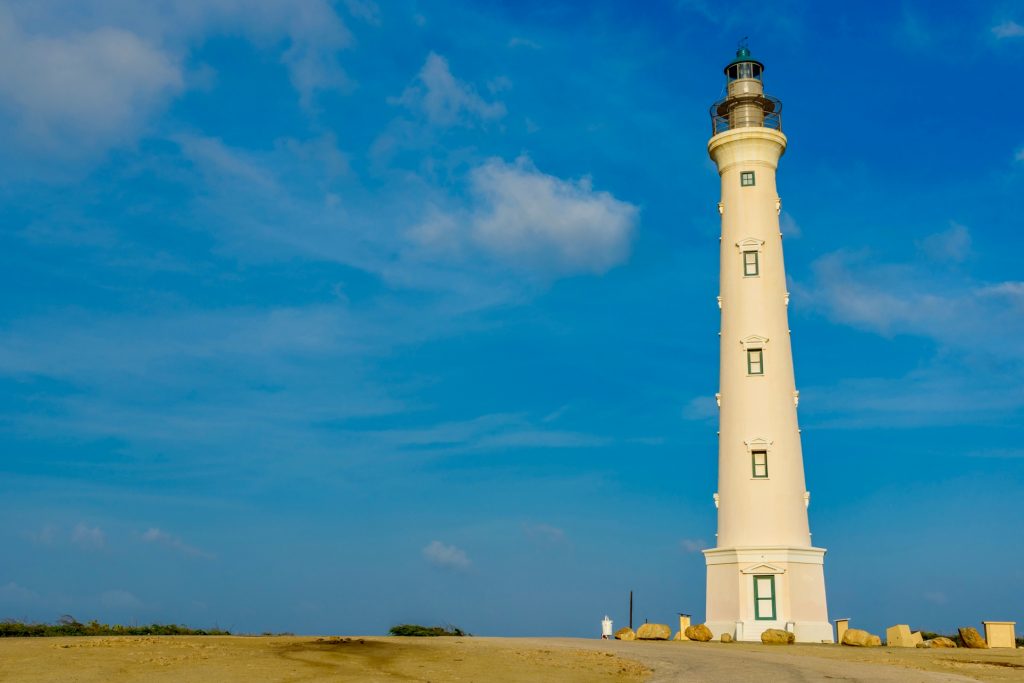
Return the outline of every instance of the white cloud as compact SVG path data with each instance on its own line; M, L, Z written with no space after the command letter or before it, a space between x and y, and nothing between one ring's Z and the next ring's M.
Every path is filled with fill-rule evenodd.
M547 544L556 545L566 542L566 535L564 530L544 523L538 523L536 524L523 524L523 530L527 537Z
M344 0L346 8L351 15L372 25L380 25L380 9L378 5L371 0Z
M74 544L86 549L98 549L105 546L106 538L104 532L98 527L90 527L84 523L79 523L72 532L71 539Z
M931 259L937 261L963 262L970 255L972 242L969 230L963 225L953 222L950 228L945 231L929 235L918 243L919 248Z
M163 531L158 528L150 528L141 535L141 539L145 542L159 544L174 550L188 556L207 558L212 558L210 554L200 549L185 543L178 537Z
M705 541L701 539L682 539L680 542L680 547L684 552L691 553L696 553L708 547Z
M400 97L390 101L422 112L430 123L439 126L472 125L477 121L488 121L502 118L507 111L501 102L486 102L472 86L457 79L452 75L447 59L431 51L418 75L416 84L406 89Z
M477 201L477 208L472 217L472 239L486 251L509 263L565 273L584 271L602 273L627 259L631 238L637 223L639 211L637 206L619 200L607 192L594 190L588 178L570 181L540 172L527 157L520 157L512 164L492 158L471 172L472 191Z
M64 155L132 141L146 124L151 114L182 89L184 84L181 69L176 58L129 31L109 27L57 36L25 33L11 14L0 11L0 104L14 120L19 130L19 140Z
M962 278L945 275L927 264L872 264L865 255L839 251L818 259L813 265L814 279L810 286L796 285L792 288L801 301L823 312L834 321L884 335L907 334L929 337L948 347L970 353L985 352L999 358L1018 357L1024 350L1021 345L1024 334L1024 282L978 283Z
M802 230L789 212L783 211L780 218L780 230L787 238L798 238L802 236Z
M449 545L436 540L430 543L423 549L422 554L427 561L437 566L449 569L462 570L468 569L471 563L465 552L454 545Z
M12 581L0 587L0 605L11 604L20 604L33 602L39 598L39 595L33 591L22 586Z
M1024 36L1024 26L1012 20L1007 20L995 26L990 29L996 38L1000 39L1020 37Z
M510 39L507 44L509 48L524 47L535 50L539 50L543 47L538 43L532 40L525 38L516 36L511 38Z
M53 525L45 525L37 531L31 531L26 534L32 542L39 545L49 546L54 544L57 539L58 531Z
M99 603L104 607L110 609L137 609L143 606L143 602L133 594L124 590L115 589L103 592L99 597Z
M683 415L686 419L695 420L707 420L718 416L718 408L714 397L704 395L693 397L684 407L683 410Z
M278 52L303 105L311 108L318 92L330 89L348 90L352 84L339 61L339 53L355 44L352 35L329 1L311 0L297 3L236 0L170 0L140 3L129 0L79 0L72 9L63 0L14 1L0 6L0 112L15 128L17 142L64 157L87 157L137 140L171 99L191 85L209 81L209 67L200 63L195 74L183 73L189 54L214 35L240 35L262 50ZM350 13L358 18L372 22L376 6L368 0L349 0Z

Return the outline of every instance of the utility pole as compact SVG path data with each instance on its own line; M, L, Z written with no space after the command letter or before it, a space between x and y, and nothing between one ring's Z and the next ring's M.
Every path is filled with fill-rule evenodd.
M629 604L629 628L632 629L633 627L633 592L631 589L630 593Z

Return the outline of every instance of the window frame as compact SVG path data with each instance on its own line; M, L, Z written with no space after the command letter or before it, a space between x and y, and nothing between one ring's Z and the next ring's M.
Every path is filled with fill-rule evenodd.
M762 448L755 450L751 450L752 474L752 478L759 479L769 479L768 460L768 452L766 448ZM763 468L763 474L759 474L758 471L759 466ZM763 462L758 463L758 456L762 456Z
M773 621L777 619L775 575L753 575L754 612L755 620L762 621ZM759 592L759 580L766 580L770 589L769 596L765 597L761 596ZM761 616L761 603L764 601L769 601L771 606L771 616Z
M752 187L756 186L756 178L755 171L751 170L752 171L740 171L740 181L741 187Z
M747 360L747 372L748 376L762 376L765 374L764 369L764 359L763 348L746 348ZM755 372L753 368L756 364L759 370ZM755 355L756 353L756 362L755 359Z
M760 272L759 265L759 250L753 249L749 250L744 250L741 252L743 261L743 273L744 277L759 277ZM748 260L748 255L753 255L753 260L752 265ZM750 272L749 266L753 265L753 272Z

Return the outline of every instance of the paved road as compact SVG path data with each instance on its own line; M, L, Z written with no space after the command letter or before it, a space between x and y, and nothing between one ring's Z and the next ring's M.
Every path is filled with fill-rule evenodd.
M758 652L716 643L630 642L565 639L544 639L577 648L587 648L614 652L622 657L641 662L655 671L650 683L780 683L821 681L879 683L973 683L976 679L951 674L928 672L895 666L821 658L803 654L788 655L776 652Z

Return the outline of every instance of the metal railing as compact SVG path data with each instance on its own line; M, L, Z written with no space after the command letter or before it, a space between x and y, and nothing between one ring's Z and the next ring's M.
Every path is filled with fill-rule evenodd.
M781 131L782 127L781 113L782 107L781 101L774 97L768 96L760 96L755 98L725 98L714 103L710 109L712 128L712 134L715 135L735 128L752 127L763 127ZM755 105L754 110L760 109L763 116L759 116L752 120L743 110L749 111L751 103Z
M712 125L713 135L736 128L749 127L764 127L782 131L781 113L775 112L770 113L765 113L762 124L757 124L747 121L739 122L735 125L730 125L730 116L712 115Z

